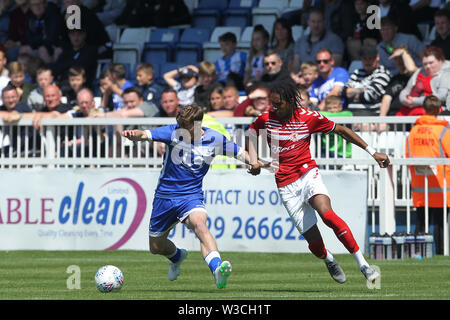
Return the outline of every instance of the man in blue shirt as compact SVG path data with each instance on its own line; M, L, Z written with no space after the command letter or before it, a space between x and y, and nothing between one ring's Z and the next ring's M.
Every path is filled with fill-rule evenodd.
M123 130L122 135L132 141L159 141L167 144L168 149L165 153L163 166L155 194L149 229L150 253L164 255L171 261L169 271L169 280L174 281L179 274L182 261L186 258L188 253L186 249L180 249L168 238L169 230L179 222L183 223L194 232L200 241L202 254L215 279L217 288L225 288L232 269L230 261L222 261L215 241L206 224L207 216L203 198L202 183L212 161L216 155L225 155L234 157L248 164L251 163L247 152L218 132L201 126L203 115L202 108L195 104L184 106L178 114L176 118L178 124L165 126L150 130Z
M340 96L342 89L347 81L349 80L350 76L346 69L339 67L335 67L335 63L330 50L326 49L321 49L316 56L316 61L318 68L319 76L312 84L310 100L315 105L322 111L325 109L325 98L330 95ZM346 101L342 100L341 103L344 105Z

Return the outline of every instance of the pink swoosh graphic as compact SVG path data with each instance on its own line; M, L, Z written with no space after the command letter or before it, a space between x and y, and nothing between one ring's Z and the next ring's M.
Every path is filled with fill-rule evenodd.
M106 183L101 186L102 187L112 182L120 181L125 182L131 185L134 189L137 195L137 206L135 214L133 220L128 229L122 237L115 243L109 247L104 250L117 250L129 240L135 232L139 226L145 214L147 203L146 196L145 198L145 193L141 186L133 180L126 178L119 178L110 181Z

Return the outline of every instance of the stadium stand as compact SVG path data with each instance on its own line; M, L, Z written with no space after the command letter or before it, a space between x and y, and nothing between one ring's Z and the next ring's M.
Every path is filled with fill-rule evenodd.
M203 58L203 43L209 41L211 34L211 30L208 28L186 28L182 34L179 42L175 44L175 52L174 61L181 64L194 64L200 62Z
M158 61L159 63L172 62L173 60L173 52L176 44L179 40L181 31L180 29L172 28L157 28L152 30L150 41L145 43L143 51L142 61L151 63L153 61Z
M151 28L125 28L122 32L120 36L119 42L113 44L113 62L118 63L129 63L134 66L140 62L144 46L144 44L150 40L151 32Z

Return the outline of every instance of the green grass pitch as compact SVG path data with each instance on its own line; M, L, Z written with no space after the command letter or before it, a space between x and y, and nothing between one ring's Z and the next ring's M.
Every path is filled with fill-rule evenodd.
M172 282L167 279L168 261L165 257L152 255L148 252L119 250L120 251L0 251L0 300L168 300L326 300L330 299L373 300L429 300L450 299L450 257L441 256L420 260L412 259L385 261L368 261L381 269L381 280L375 288L369 289L351 254L334 255L347 274L347 282L340 285L331 279L324 264L311 254L221 252L222 259L232 261L233 271L226 289L217 290L212 276L199 252L191 252L183 264L179 278ZM94 284L94 276L98 267L109 263L120 268L124 275L124 286L120 291L106 294L98 292ZM80 272L80 289L68 289L67 280L72 274L66 272L70 265L78 265Z

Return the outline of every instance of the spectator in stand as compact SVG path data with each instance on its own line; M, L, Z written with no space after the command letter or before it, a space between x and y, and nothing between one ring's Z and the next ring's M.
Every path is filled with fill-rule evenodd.
M310 96L308 90L302 88L297 86L298 87L298 91L300 95L299 99L300 105L304 108L308 110L314 111L318 111L318 108L315 107L310 100Z
M324 18L326 22L326 28L331 31L338 36L345 42L348 37L355 31L352 24L352 18L355 13L354 2L353 0L321 0L319 1L315 1L314 8L315 10L319 10L324 13Z
M409 5L409 1L403 1L395 0L397 1L387 0L379 0L380 18L387 17L394 22L397 27L398 25L398 32L403 33L415 35L418 39L423 40L422 35L416 24L415 20L411 18L413 14L411 7Z
M400 93L403 88L405 88L409 80L413 74L418 68L415 64L411 56L408 52L406 46L400 46L395 48L393 53L390 57L394 62L398 71L396 75L392 77L386 89L386 91L382 98L380 109L380 116L394 116L401 109L401 103L399 99ZM385 123L380 123L378 130L386 130L387 127ZM373 130L378 129L374 125Z
M29 0L30 10L28 13L28 21L25 44L19 49L19 53L25 53L41 58L46 64L56 61L57 58L62 51L61 47L64 27L64 20L59 11L58 7L53 3L46 0Z
M103 115L94 115L94 117L121 118L153 117L159 117L160 113L159 109L153 102L145 101L141 91L138 87L129 87L123 91L124 108L123 109L107 112Z
M216 87L211 91L210 96L208 108L206 113L212 117L216 118L221 117L232 117L233 115L233 111L226 108L224 98L224 91L223 87Z
M150 102L154 104L161 110L160 100L163 87L155 81L155 73L154 69L152 65L147 63L141 63L136 69L136 78L138 86L142 93L144 100Z
M446 61L442 49L434 46L428 46L423 53L422 65L424 65L412 75L407 84L400 94L400 100L403 105L397 114L399 116L415 116L424 114L423 104L425 97L431 94L439 98L443 106L450 107L450 97L449 93L450 89L450 61Z
M0 119L7 123L12 123L17 121L21 118L20 114L25 113L31 113L30 107L25 103L20 101L20 97L16 89L13 85L9 84L2 91L2 100L4 105L0 107ZM8 156L10 151L18 151L18 149L23 150L25 145L26 137L31 138L31 128L27 128L19 130L19 126L4 126L2 130L4 134L9 134L10 142L10 146L5 146L0 149L2 154ZM21 146L18 146L18 139L20 133ZM26 135L27 129L28 131L28 135Z
M61 114L67 112L73 108L66 103L62 103L62 94L60 89L57 85L49 84L43 90L44 103L45 103L44 107L38 112L24 113L22 115L23 118L33 118L33 125L36 129L40 129L41 119L44 118L49 117L49 113L53 112L57 112ZM60 134L61 139L65 140L64 139L66 135L66 129L62 127ZM71 126L68 131L68 136L72 136L73 129Z
M7 77L9 76L9 73L7 67L6 69L7 61L9 60L7 60L5 51L2 49L0 49L0 76Z
M412 19L415 24L424 23L428 23L433 20L434 15L441 5L443 1L439 0L410 0L409 5L412 10Z
M184 67L177 69L172 70L164 74L163 77L167 84L176 91L178 96L181 107L191 104L194 102L195 91L198 85L198 68L192 65L189 65ZM178 82L177 78L181 79Z
M63 11L65 15L68 7L72 5L76 5L80 8L81 18L80 17L81 25L81 30L85 31L86 35L85 40L86 44L95 48L100 59L112 58L112 49L111 44L108 43L111 41L103 23L99 19L95 13L95 12L83 5L83 1L79 0L63 0ZM63 41L67 44L65 45L68 46L73 42L70 38L70 34L66 28L65 30L64 37ZM91 72L85 68L86 69L87 73ZM69 35L69 39L67 39L67 35Z
M308 21L308 25L310 29L310 34L305 34L296 42L294 51L295 53L293 70L298 70L302 62L309 61L314 61L319 50L327 47L333 54L333 60L336 66L340 66L342 63L344 51L344 44L340 37L331 31L326 29L326 22L323 13L317 9L313 9L310 13Z
M220 58L215 61L215 65L218 76L218 81L225 85L232 85L236 86L239 90L243 90L244 87L243 82L245 67L247 59L247 52L240 52L236 51L237 45L237 39L235 34L231 32L226 32L219 37L219 41L221 49L224 55Z
M379 112L381 100L387 86L391 78L390 73L384 66L379 64L379 56L375 46L365 46L360 49L360 56L362 60L363 68L357 69L350 75L350 79L346 82L342 91L341 95L347 99L348 104L348 108L352 111L355 116L376 116Z
M111 82L108 71L106 70L100 74L99 79L99 89L101 93L101 108L103 108L105 112L114 110L114 106L112 97Z
M219 87L220 88L224 86L221 83L217 81L217 77L215 65L211 62L207 61L203 61L199 63L198 72L198 85L195 89L194 96L194 102L195 102L206 110L209 103L209 97L212 90Z
M181 107L177 93L174 89L170 88L167 88L163 90L161 97L161 106L164 112L164 113L160 115L163 117L176 117L181 108Z
M328 150L328 157L332 158L336 157L340 158L344 157L344 144L342 136L337 136L337 139L335 140L335 133L331 133L322 136L322 146L321 155L325 158ZM349 110L343 110L343 108L340 97L332 95L328 95L325 100L325 110L319 112L327 118L334 117L352 117L353 113ZM347 143L345 150L345 158L351 158L352 143ZM329 140L328 145L328 149L326 150L327 143L326 142L327 136ZM334 142L337 141L337 146ZM335 154L337 148L337 155Z
M446 9L437 10L434 16L434 20L436 31L435 39L432 41L431 45L442 48L443 49L446 60L450 60L450 11Z
M270 35L266 29L260 24L254 27L252 35L249 53L247 61L246 61L244 77L244 86L249 82L259 81L264 71L264 67L263 62L265 53L268 49L268 44Z
M372 2L368 0L356 0L354 2L355 14L353 15L352 28L353 33L345 39L347 52L349 56L349 61L357 60L361 60L359 53L361 47L369 45L376 46L381 39L379 31L375 28L370 29L368 26L368 20L370 17L367 12L368 7Z
M299 39L293 39L292 31L291 26L288 20L284 18L279 18L273 23L272 37L270 43L270 48L278 53L283 62L287 67L290 72L293 68L294 57L294 53L295 41Z
M85 70L80 67L71 67L68 72L68 80L67 78L68 83L64 83L61 87L62 94L67 98L67 102L70 106L75 107L78 102L78 95L79 91L86 87L86 79Z
M409 34L398 32L398 28L394 21L388 17L385 17L380 20L381 29L380 27L380 32L382 40L377 46L377 50L380 56L380 64L385 66L390 71L391 75L396 75L398 71L393 61L389 59L393 52L395 47L405 45L408 49L408 51L414 59L416 65L421 66L421 60L425 46L416 36Z
M259 82L265 86L270 88L274 84L280 81L288 81L293 83L295 81L291 77L289 72L287 68L283 63L283 61L279 55L275 50L270 49L266 53L264 57L264 73ZM257 83L249 83L248 86L249 88Z
M45 87L53 83L54 78L51 69L47 68L48 67L44 67L37 70L36 77L36 81L38 86L33 90L31 91L27 101L27 103L33 111L41 111L45 107L44 96L43 94Z
M239 103L240 96L238 91L236 87L232 86L226 86L223 90L223 97L224 99L225 109L233 111L237 106ZM233 115L234 114L230 115L233 116Z
M270 89L262 84L260 83L255 85L249 89L249 93L246 99L239 104L234 110L234 116L237 117L255 116L256 114L260 114L265 111L271 109L270 96Z
M27 23L29 7L29 0L16 0L15 2L17 6L11 11L10 16L8 31L8 37L5 43L5 47L7 51L7 55L10 60L13 61L17 59L20 46L24 45L26 38L26 33L28 22Z
M70 41L70 45L64 47L62 53L54 63L48 65L51 69L56 81L62 81L68 78L68 70L72 67L80 67L84 69L86 74L86 80L87 86L91 87L94 79L97 66L97 47L86 42L88 31L83 27L80 29L67 30Z
M30 83L25 81L25 68L21 63L17 61L13 61L8 64L9 75L11 80L9 84L13 85L16 89L18 93L20 98L20 102L26 103L31 92L34 86Z
M335 67L333 56L330 50L326 49L321 49L316 56L316 62L318 66L319 74L318 78L313 82L311 91L311 102L320 110L324 110L325 106L325 98L329 95L341 96L342 89L350 77L346 69L339 67ZM341 99L341 103L345 108L345 99Z
M130 27L146 27L153 26L163 28L171 26L186 24L190 24L191 20L189 10L183 0L137 0L133 1L128 1L121 15L115 21L117 25L126 25Z
M162 117L176 117L181 109L181 107L177 93L173 88L167 88L163 90L161 97L161 105L163 110ZM158 155L162 155L165 153L166 145L161 142L157 142L157 151Z
M119 63L113 63L108 65L107 74L110 81L108 84L112 98L114 110L121 110L124 106L122 95L124 90L130 87L134 87L134 84L126 79L126 69L124 65Z
M116 19L121 15L128 1L124 0L105 0L103 6L100 11L96 12L97 16L102 23L106 26L113 24Z
M312 84L318 77L318 69L317 65L313 62L303 62L300 68L300 72L297 74L291 73L291 77L296 83L299 88L307 90L309 96L311 93L312 88Z
M9 22L9 17L14 7L14 0L4 0L0 1L0 43L3 44L7 39L8 26Z

